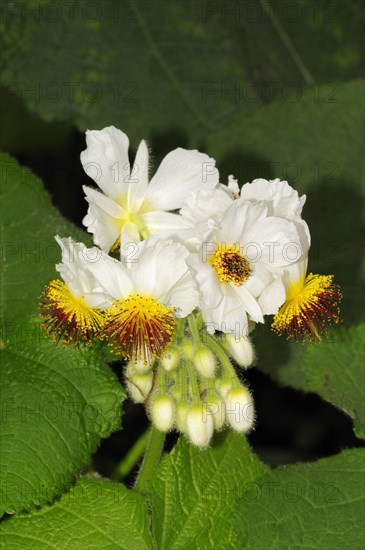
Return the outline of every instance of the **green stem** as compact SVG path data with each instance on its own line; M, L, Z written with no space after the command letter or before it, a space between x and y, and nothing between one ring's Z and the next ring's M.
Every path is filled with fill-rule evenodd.
M200 394L195 371L192 361L188 360L186 360L187 367L192 395L193 403L195 404L199 404L200 402Z
M111 477L112 479L121 481L129 474L140 459L146 449L149 435L149 430L146 430L137 440L129 451L126 455L121 461L113 472Z
M188 317L189 327L193 338L196 345L199 346L201 345L201 341L194 314L190 314Z
M175 339L176 343L181 343L179 342L183 339L185 331L185 318L178 320L177 331L176 329Z
M221 346L212 336L206 335L206 339L208 347L213 351L218 358L224 369L228 375L232 383L232 386L239 385L239 384L235 370L228 356Z
M140 471L137 478L134 489L141 493L145 493L148 485L152 478L160 460L163 449L165 438L165 433L161 432L152 426L150 430L148 443Z

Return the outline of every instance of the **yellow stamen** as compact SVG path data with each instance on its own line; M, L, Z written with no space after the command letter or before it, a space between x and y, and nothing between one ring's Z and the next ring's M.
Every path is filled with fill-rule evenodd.
M107 310L108 321L105 327L105 333L111 340L111 345L116 345L127 360L137 361L141 360L150 365L154 357L161 358L167 345L171 341L177 322L174 315L175 309L164 305L151 298L138 295L132 295L127 298L114 302Z
M215 269L220 282L231 282L237 286L239 286L249 278L252 272L249 262L245 256L241 254L237 246L233 245L227 247L224 245L218 245L213 255L209 258L209 262Z
M63 344L68 344L73 342L78 346L81 340L85 341L86 345L90 345L91 341L94 337L101 337L101 333L105 322L105 312L100 309L92 309L86 303L83 297L76 297L64 282L59 280L52 280L46 287L40 298L40 314L44 321L42 326L46 334L52 336L56 342L62 340Z
M306 278L302 285L294 284L288 290L287 295L289 297L274 318L272 329L280 335L286 332L288 338L295 337L303 340L308 339L321 341L321 334L325 329L326 322L331 322L338 323L340 319L339 315L340 311L338 305L342 297L339 287L333 283L333 275L313 275L311 272Z

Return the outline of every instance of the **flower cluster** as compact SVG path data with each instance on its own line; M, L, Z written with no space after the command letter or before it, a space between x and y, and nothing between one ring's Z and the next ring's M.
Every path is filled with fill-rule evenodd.
M213 432L227 425L240 432L247 432L254 424L254 410L252 397L233 367L231 358L244 369L254 363L254 352L249 335L258 323L263 323L268 315L274 315L272 327L277 333L300 339L320 339L327 321L338 322L340 293L331 276L307 274L310 232L301 214L305 201L286 181L258 179L239 188L237 181L230 175L227 186L219 182L219 173L213 159L202 153L178 148L167 155L153 177L149 179L149 152L145 141L140 142L132 169L128 157L129 140L125 134L113 127L86 133L87 149L80 154L84 169L99 188L83 187L89 207L83 222L93 237L95 247L89 248L68 238L56 237L63 259L56 267L62 279L54 280L47 285L40 299L40 312L45 332L64 344L91 345L94 340L104 341L126 360L125 379L130 396L135 402L144 403L153 424L162 432L176 428L200 448L209 445Z

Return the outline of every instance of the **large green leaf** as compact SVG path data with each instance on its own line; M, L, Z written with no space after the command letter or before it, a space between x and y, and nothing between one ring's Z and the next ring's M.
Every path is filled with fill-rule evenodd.
M258 479L243 496L238 504L236 526L240 542L236 548L276 550L280 549L309 548L359 550L364 548L364 479L364 449L346 450L338 455L309 464L296 465L274 470Z
M189 444L181 438L172 452L163 459L148 490L148 494L152 516L153 531L159 548L179 549L200 548L236 548L233 532L232 514L236 500L255 479L265 473L267 469L251 451L244 437L233 432L217 435L211 448L203 452Z
M334 274L342 289L343 297L341 312L345 325L361 322L363 317L364 301L361 272L362 252L359 248L358 237L364 231L361 216L361 185L363 138L363 81L354 81L337 87L332 102L326 87L309 90L296 102L277 101L256 111L249 116L237 117L234 123L210 135L204 147L213 156L218 159L218 167L224 176L233 173L242 184L258 177L287 179L299 192L308 194L303 214L308 223L312 236L312 245L309 257L309 269L315 273ZM302 388L306 387L301 360L305 347L293 343L288 343L274 335L266 328L260 328L255 337L258 350L258 367L273 377L282 384ZM331 334L336 339L336 327Z
M46 119L71 119L83 130L87 127L98 128L112 123L121 127L135 139L148 138L154 133L185 133L187 142L193 143L211 129L274 98L283 97L295 98L309 83L355 78L362 74L361 59L356 50L361 46L361 5L355 0L335 3L335 13L329 9L327 0L298 1L291 6L284 0L274 2L245 0L239 3L213 2L150 0L131 2L72 0L66 4L61 0L34 0L30 2L7 2L3 9L3 24L0 28L3 54L1 77L3 83ZM346 48L341 42L346 35Z
M88 244L89 240L87 234L77 229L63 218L52 205L49 197L44 190L41 181L31 173L28 169L20 167L16 161L7 155L0 154L1 170L1 200L2 204L1 221L1 248L2 252L1 265L1 302L2 326L4 333L11 331L17 321L37 311L38 297L43 287L48 281L56 276L55 263L60 260L60 250L54 239L55 233L65 237L71 236Z
M308 389L317 393L349 414L353 420L355 432L358 437L365 437L365 388L364 365L364 334L365 324L347 330L343 329L338 330L335 341L324 341L322 345L309 346L305 352L303 365Z
M0 525L0 533L2 537L3 547L15 550L47 550L51 548L70 550L109 549L140 550L153 548L149 533L149 521L145 499L139 495L128 490L121 484L89 478L84 478L79 480L69 493L64 494L60 500L51 506L46 506L41 510L18 516L5 521Z
M101 360L98 352L83 347L79 350L62 348L44 339L37 320L20 323L10 334L1 349L1 393L2 401L1 432L1 507L0 514L17 512L52 501L54 497L62 492L89 461L100 440L120 427L121 405L125 394L113 373Z

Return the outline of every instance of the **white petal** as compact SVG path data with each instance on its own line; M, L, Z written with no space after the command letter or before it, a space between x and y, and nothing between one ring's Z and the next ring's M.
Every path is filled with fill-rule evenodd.
M248 280L244 284L251 294L253 296L257 298L263 291L265 288L267 286L273 282L274 278L273 274L267 269L263 263L259 262L253 262L251 265L252 273Z
M284 285L281 278L277 278L269 285L265 288L258 300L259 303L264 315L272 315L276 314L285 301L285 290Z
M56 269L61 275L61 276L75 296L80 297L84 297L87 303L92 307L106 307L110 302L111 297L100 287L94 277L90 267L100 260L102 253L97 247L88 248L82 243L77 243L70 238L66 239L60 239L57 235L55 239L60 246L62 251L62 263L56 264Z
M160 211L154 211L139 215L140 216L148 231L152 235L156 235L164 239L173 238L181 240L185 240L193 236L193 231L190 224L181 215Z
M241 197L246 200L263 201L267 201L269 207L268 216L274 216L283 217L291 219L300 216L305 200L305 195L299 198L298 192L291 187L287 181L281 181L278 179L270 181L260 178L250 183L243 185L241 191Z
M121 261L129 268L131 268L132 264L138 262L139 247L140 239L140 234L138 228L133 222L128 222L123 225L121 232L120 241L120 253Z
M224 214L220 223L220 228L216 234L218 242L228 245L238 243L242 244L243 235L260 220L266 216L267 208L264 202L255 204L236 199Z
M188 270L185 260L188 254L187 250L184 246L172 241L163 241L155 237L151 237L139 244L138 262L131 266L131 270L135 288L138 293L152 297L164 304L167 296L173 287L182 277Z
M220 189L202 189L191 194L180 211L180 213L185 220L193 227L198 225L206 227L208 223L219 221L224 213L230 206L232 204L233 200L228 194ZM207 232L204 229L199 232Z
M215 166L215 161L207 155L194 150L187 150L178 148L167 155L161 163L156 173L150 182L148 191L146 196L152 203L156 210L163 210L167 211L181 208L188 197L191 193L203 187L213 187L219 182L219 173Z
M303 254L298 233L294 223L281 218L271 217L257 221L244 235L244 251L250 262L262 261L269 270L272 271L279 267L286 266L300 259Z
M214 308L218 306L223 297L223 292L214 268L206 261L201 261L200 256L201 252L198 254L191 254L186 261L199 292L201 304L208 309Z
M146 143L143 139L138 148L130 178L128 188L128 211L136 213L142 204L146 194L148 185L148 151Z
M85 171L97 184L102 191L108 196L112 198L117 198L128 187L126 187L130 172L128 153L129 141L127 136L121 131L112 126L109 126L100 131L86 131L86 140L87 148L81 154L81 161Z
M198 293L194 288L192 279L190 273L186 272L174 285L164 298L164 303L169 306L176 307L176 316L183 318L190 314L198 305Z
M126 210L113 200L102 193L96 190L86 186L83 186L83 190L86 196L86 199L89 204L92 203L99 207L104 212L110 216L117 219L124 218L127 214Z
M100 291L101 292L87 293L84 296L85 301L88 306L94 309L105 309L110 306L112 302L112 298L105 290L103 293L101 288Z
M296 292L300 291L304 284L306 276L308 260L308 256L304 255L302 259L297 262L292 264L285 269L282 279L285 288L286 294L286 299L290 299Z
M218 330L227 333L235 334L235 337L239 338L248 334L248 324L246 311L235 295L227 294L216 308L210 309L202 307L202 313L208 332L212 333L214 331Z
M83 219L83 224L87 227L87 231L93 235L94 243L100 247L103 251L108 252L116 241L120 235L120 229L115 219L107 214L96 205L90 201L88 211L86 215Z
M91 265L90 266L90 270L101 287L115 299L125 298L126 297L133 292L133 285L129 270L120 262L103 253L100 260Z
M242 286L232 288L237 295L244 309L249 314L253 321L262 323L264 322L263 315L261 308L255 298L251 294L246 287L244 283Z

